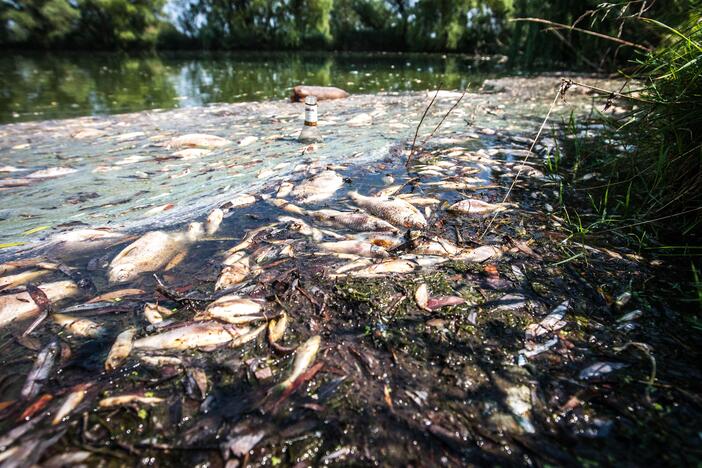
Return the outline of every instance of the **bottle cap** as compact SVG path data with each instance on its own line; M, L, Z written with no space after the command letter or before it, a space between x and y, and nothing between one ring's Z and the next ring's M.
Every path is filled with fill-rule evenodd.
M309 95L305 97L305 101L304 101L306 105L316 105L317 100L316 96L310 95Z

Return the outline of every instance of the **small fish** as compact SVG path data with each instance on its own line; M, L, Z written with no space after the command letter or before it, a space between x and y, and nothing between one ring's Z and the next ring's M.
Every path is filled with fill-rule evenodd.
M230 264L226 264L227 259L218 279L215 285L215 290L226 289L242 282L246 279L250 272L250 262L249 257L243 257L238 260Z
M207 348L225 344L242 335L248 332L249 328L236 328L231 325L212 321L197 321L153 335L138 339L133 344L133 349L145 349L164 350L168 349L181 350L200 348Z
M247 329L241 329L242 331L240 335L236 337L227 345L231 348L236 348L242 346L247 343L255 339L262 332L267 328L267 324L263 324L256 328L251 330Z
M95 297L88 301L88 303L93 303L109 301L113 301L117 299L121 299L125 297L135 296L139 296L145 294L145 290L131 288L127 288L109 292Z
M101 336L106 332L103 326L89 319L75 317L65 314L55 313L50 316L56 323L74 335L82 337L88 337L95 338Z
M344 182L343 178L334 171L326 170L304 181L298 185L291 191L290 195L301 203L316 203L327 199L331 197L343 186Z
M252 321L266 319L262 312L262 308L261 304L250 299L244 298L237 295L226 295L216 300L207 306L204 312L200 313L197 319L201 320L214 319L233 324L248 323Z
M202 134L187 134L171 139L167 146L167 147L172 149L183 148L192 148L196 147L203 148L217 148L229 145L231 141L214 135Z
M17 292L19 293L8 294L0 296L0 328L16 320L20 320L32 317L39 313L41 308L32 298L30 292ZM38 287L47 297L52 304L69 297L79 294L80 290L76 284L72 281L68 280L42 284Z
M361 195L356 192L349 192L349 197L360 207L366 210L376 216L387 221L393 225L408 228L425 228L427 224L426 220L421 212L411 204L399 198L372 197L368 197Z
M84 462L93 455L91 451L72 451L58 454L41 463L42 468L61 468L73 466L88 466L83 463Z
M431 255L452 257L461 254L463 250L449 241L440 237L426 238L422 238L412 241L413 246L412 253L423 255Z
M208 216L205 223L205 232L210 236L214 234L219 228L222 222L224 215L223 210L219 208L215 208Z
M278 320L271 320L268 324L268 338L271 343L276 343L281 340L285 333L287 326L288 320L288 316L284 312Z
M483 215L495 212L504 211L506 210L508 206L515 206L512 204L501 203L495 204L490 203L477 199L465 199L450 206L447 211L450 211L465 214Z
M237 209L252 205L256 202L256 198L249 194L240 194L223 204L220 208L224 210L230 210Z
M627 365L623 363L611 362L598 362L583 369L579 374L579 378L582 380L587 380L591 379L598 378L604 375L623 368L627 367Z
M170 356L140 356L139 359L144 363L150 366L158 368L166 366L180 366L184 364L182 359Z
M429 206L439 204L441 203L441 200L436 198L430 197L425 197L412 194L404 194L402 195L398 195L398 198L400 198L415 206Z
M303 235L310 237L316 241L321 241L324 237L325 233L318 229L311 226L305 222L299 219L287 216L283 216L278 218L280 222L287 223L290 229L298 232Z
M448 306L461 305L467 303L463 298L455 296L439 296L430 298L427 303L427 307L431 310L435 310L444 307Z
M345 241L329 242L324 242L319 244L319 247L323 250L338 253L355 255L374 258L385 258L389 257L388 252L382 247L380 247L369 242L356 240L343 240Z
M106 371L112 371L118 368L130 354L136 330L135 328L128 328L119 334L110 350L104 365Z
M564 327L566 323L563 319L569 307L569 301L567 300L558 306L540 322L531 324L526 327L526 340L532 340L538 337L558 330Z
M321 344L321 338L318 334L310 338L296 349L292 373L276 387L280 390L284 390L292 386L296 379L304 373L314 361Z
M294 186L291 182L285 181L280 184L276 193L276 198L285 198L289 196L292 191L294 187Z
M5 289L14 288L21 285L25 284L49 273L49 271L45 269L37 270L27 271L13 275L11 275L0 277L0 289Z
M427 311L432 311L428 306L429 297L429 293L427 285L423 283L416 288L414 296L415 300L420 309Z
M83 400L86 394L87 389L89 388L91 384L82 384L76 385L72 391L67 396L60 407L56 412L52 421L52 425L57 425L75 409Z
M287 212L294 214L303 216L307 214L307 210L284 200L276 198L274 198L268 201L273 205Z
M643 316L643 312L638 309L623 315L617 319L617 322L627 322L631 321L636 320Z
M171 316L174 312L167 308L153 303L146 303L144 309L144 315L149 323L153 325L157 326L163 322L165 317Z
M458 255L453 259L465 261L481 263L489 259L501 256L503 251L498 247L489 245L485 245L473 249L465 250Z
M99 401L98 406L103 409L132 404L140 404L150 406L158 405L166 401L164 398L154 397L149 397L133 394L126 394L128 395L123 395L105 398Z
M389 197L394 196L402 189L404 185L392 185L379 190L376 194L375 192L374 196L379 197Z
M48 378L52 370L58 355L60 351L60 347L58 341L53 341L40 351L34 364L28 375L24 385L21 390L22 399L29 400L35 397L39 392L44 383Z
M322 209L324 210L310 211L307 213L317 221L325 225L348 229L356 231L396 232L397 228L382 219L360 212L345 212L329 209Z
M248 249L254 242L254 240L258 235L275 227L279 223L274 223L266 225L257 228L250 231L246 234L241 242L227 251L226 254L228 256L240 251Z
M352 276L357 277L372 277L383 276L390 273L408 273L413 271L419 266L415 263L407 260L399 259L388 260L348 273Z

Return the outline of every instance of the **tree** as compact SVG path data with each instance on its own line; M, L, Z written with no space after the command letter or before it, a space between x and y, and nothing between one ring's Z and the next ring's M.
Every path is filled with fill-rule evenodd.
M0 3L0 42L7 44L23 44L44 47L61 42L74 30L80 15L79 10L67 0L5 0Z

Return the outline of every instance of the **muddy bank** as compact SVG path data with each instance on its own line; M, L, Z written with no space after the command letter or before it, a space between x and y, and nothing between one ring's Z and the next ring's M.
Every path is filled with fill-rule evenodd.
M405 168L414 127L428 100L426 95L368 96L338 104L337 116L348 106L383 102L388 111L369 120L354 106L355 127L340 124L339 136L309 150L287 140L273 140L288 148L291 168L254 179L251 169L249 183L213 196L191 210L197 196L183 199L183 218L143 220L144 208L133 207L133 221L103 232L123 232L126 236L66 252L66 244L37 241L25 262L3 264L3 278L18 274L1 297L26 294L37 310L2 327L2 459L7 463L77 460L92 464L320 465L339 464L413 465L642 463L688 464L699 458L698 334L675 328L675 313L662 299L644 293L668 267L663 259L645 259L607 239L575 240L563 227L559 175L550 171L557 141L548 134L529 156L530 139L556 93L558 78L531 79L519 99L512 94L526 79L503 80L465 98ZM177 238L165 265L124 277L111 273L136 237L159 226L172 226L153 244L163 246ZM419 135L422 142L461 94L442 93ZM22 286L28 280L39 287L57 281L73 281L70 297L56 299ZM592 96L573 92L558 107L557 115L588 111ZM241 147L215 150L200 170L246 155ZM358 163L349 155L365 149L364 137L378 131L378 150ZM231 120L206 132L232 141ZM211 234L205 217L218 207L225 216ZM213 177L200 185L215 192L224 182ZM32 127L3 127L13 138ZM147 153L167 153L165 146L138 147ZM520 176L508 201L501 203L518 172ZM169 139L190 133L195 126L167 134ZM179 221L204 222L187 230ZM129 269L150 254L142 250ZM5 191L41 189L33 184ZM75 124L71 121L36 126Z

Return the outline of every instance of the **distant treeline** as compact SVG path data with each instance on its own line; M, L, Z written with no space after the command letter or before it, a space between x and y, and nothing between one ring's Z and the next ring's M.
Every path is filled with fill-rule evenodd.
M504 53L524 64L531 64L537 56L552 62L587 62L594 67L593 56L628 58L632 50L615 51L617 45L592 36L569 30L544 31L545 25L511 20L524 17L536 17L567 25L574 24L608 35L621 36L645 46L656 45L660 33L639 21L626 21L627 17L647 8L646 15L673 23L690 16L690 0L668 0L610 3L603 9L601 0L170 0L0 0L0 46L17 48L129 50L162 49L207 49L230 50L245 49L376 50L477 53Z

